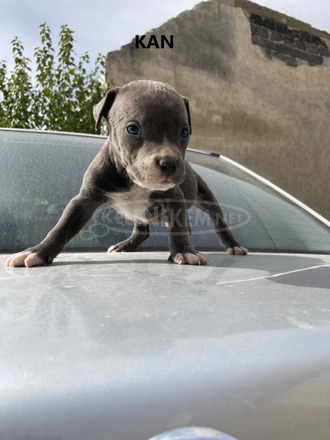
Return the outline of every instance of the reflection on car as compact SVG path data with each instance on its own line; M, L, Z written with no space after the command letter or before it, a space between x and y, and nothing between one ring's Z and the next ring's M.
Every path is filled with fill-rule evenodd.
M24 249L40 242L51 228L55 225L69 200L79 192L83 175L89 164L104 142L104 137L96 136L12 130L0 130L1 161L0 166L0 220L1 224L0 247L2 251L11 252ZM211 187L223 210L225 220L239 241L251 251L294 252L329 252L330 246L327 221L322 221L307 213L299 202L290 200L247 170L243 169L227 159L214 154L209 154L188 150L187 158L194 168ZM97 209L89 223L66 247L67 251L85 250L92 251L106 250L111 244L124 240L130 235L133 225L118 214L108 205L104 205ZM213 229L211 219L198 208L192 207L189 212L189 219L192 232L192 243L195 248L206 250L220 249L221 245ZM151 225L151 238L142 244L141 249L168 249L166 225Z

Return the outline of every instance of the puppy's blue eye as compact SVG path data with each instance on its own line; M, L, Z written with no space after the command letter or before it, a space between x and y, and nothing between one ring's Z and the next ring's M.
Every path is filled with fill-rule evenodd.
M126 127L127 134L128 133L132 135L139 135L140 133L140 128L135 124L131 124Z
M188 128L184 128L181 130L180 137L183 138L187 138L189 136L189 132Z

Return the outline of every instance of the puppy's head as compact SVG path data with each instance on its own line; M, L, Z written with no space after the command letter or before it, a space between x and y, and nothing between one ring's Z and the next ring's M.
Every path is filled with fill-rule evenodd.
M173 88L166 84L152 81L141 80L132 82L124 86L111 89L103 100L94 107L94 115L97 129L103 116L107 119L110 139L109 146L111 155L117 163L125 168L130 178L138 185L153 190L166 190L182 183L184 179L184 157L191 132L191 126L188 100L177 93Z

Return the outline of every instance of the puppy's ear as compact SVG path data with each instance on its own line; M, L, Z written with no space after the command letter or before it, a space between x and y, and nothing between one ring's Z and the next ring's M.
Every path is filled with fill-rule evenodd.
M93 114L96 124L95 123L95 127L96 131L99 128L101 120L103 116L106 117L109 111L115 100L119 90L119 87L116 87L109 90L104 98L97 104L93 107Z
M189 103L189 99L185 97L182 96L182 98L184 102L186 109L188 117L188 120L190 128L190 135L192 132L192 127L190 113Z

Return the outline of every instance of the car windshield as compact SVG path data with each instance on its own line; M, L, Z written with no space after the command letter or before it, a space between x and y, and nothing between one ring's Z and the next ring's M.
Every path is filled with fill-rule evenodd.
M39 243L56 223L69 200L78 193L84 172L105 141L105 137L97 136L1 129L0 134L0 252L12 252L24 249ZM315 253L330 253L330 232L327 226L264 183L217 155L188 151L186 157L193 167L209 185L221 205L226 221L240 243L251 251ZM128 238L132 229L132 223L119 216L109 205L104 205L97 209L88 224L66 246L66 251L105 251L110 245ZM203 250L214 250L223 249L214 231L209 217L197 208L192 207L189 212L189 219L192 232L191 242L197 248ZM150 238L142 244L141 249L168 249L168 232L165 225L152 225Z

